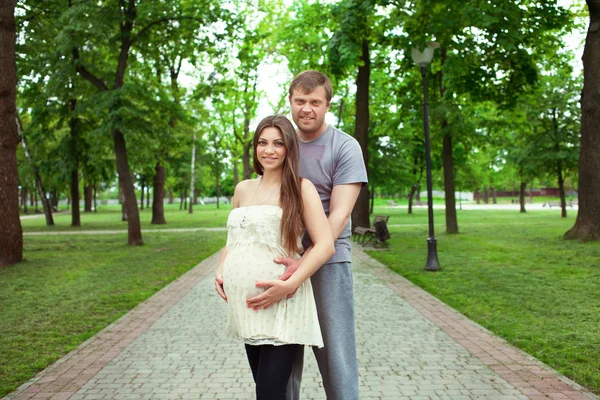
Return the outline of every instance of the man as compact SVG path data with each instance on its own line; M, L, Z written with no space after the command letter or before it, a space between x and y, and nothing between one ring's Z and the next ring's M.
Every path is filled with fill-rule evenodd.
M319 193L335 242L335 254L311 277L325 348L314 349L328 400L349 400L358 399L358 369L356 351L353 287L351 268L350 216L361 189L367 182L367 176L360 146L354 138L325 123L325 116L329 109L332 96L331 81L323 74L316 71L305 71L294 78L288 91L292 117L297 127L300 141L301 175L312 181ZM288 399L299 399L303 354L298 356L288 387ZM298 263L290 259L278 260L288 267L282 279L286 279L297 269ZM311 252L310 239L305 236L304 248Z

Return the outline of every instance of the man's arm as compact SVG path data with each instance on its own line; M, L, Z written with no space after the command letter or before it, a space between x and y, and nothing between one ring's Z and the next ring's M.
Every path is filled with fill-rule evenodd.
M362 186L361 181L356 183L344 184L334 186L330 197L329 214L328 219L334 241L338 238L345 228L350 218L353 208L360 193Z
M328 220L334 241L338 238L345 228L347 224L356 201L362 187L362 182L348 184L336 185L333 189L330 198L330 210ZM279 279L286 280L297 270L305 256L312 250L312 244L305 252L302 259L298 260L286 258L277 258L273 261L286 265L286 270Z

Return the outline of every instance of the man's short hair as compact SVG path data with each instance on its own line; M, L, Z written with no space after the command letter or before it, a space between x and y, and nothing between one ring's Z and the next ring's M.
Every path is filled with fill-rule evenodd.
M332 96L332 85L328 77L319 71L312 70L308 70L302 72L295 77L291 83L289 89L289 95L292 96L295 90L302 90L306 94L310 93L320 86L323 86L325 92L325 96L328 103L331 102Z

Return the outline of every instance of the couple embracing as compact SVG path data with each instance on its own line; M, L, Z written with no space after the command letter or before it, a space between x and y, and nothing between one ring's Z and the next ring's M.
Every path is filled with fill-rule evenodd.
M353 288L350 247L350 215L361 189L368 181L360 146L354 138L325 123L332 96L331 81L318 71L305 71L294 78L288 91L292 117L297 127L297 132L286 117L277 115L264 118L256 128L253 144L254 169L260 178L242 181L236 186L228 222L228 238L215 277L215 289L228 304L228 330L233 336L243 340L255 383L257 399L299 399L304 350L304 346L312 346L322 376L327 398L334 400L358 400L358 370L356 352Z

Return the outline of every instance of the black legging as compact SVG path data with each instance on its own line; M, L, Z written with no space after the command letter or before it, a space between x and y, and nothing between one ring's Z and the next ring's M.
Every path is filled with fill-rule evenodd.
M302 345L294 344L277 346L269 345L263 345L255 346L246 344L245 346L248 359L256 386L256 395L257 400L286 400L286 389L296 355Z

